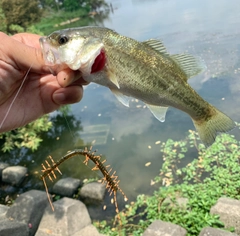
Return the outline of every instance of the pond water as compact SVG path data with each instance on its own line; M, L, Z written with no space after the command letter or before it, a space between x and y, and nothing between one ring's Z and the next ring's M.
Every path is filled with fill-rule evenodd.
M191 119L188 115L175 109L169 109L166 116L166 121L162 123L155 119L149 110L145 108L144 104L134 99L130 102L130 109L119 103L109 89L91 83L84 91L84 97L80 103L72 105L66 119L54 113L55 118L54 129L50 134L44 136L43 146L36 152L16 151L12 153L16 158L11 158L11 163L26 165L30 170L30 174L33 178L27 181L25 187L21 191L31 188L43 189L41 182L36 178L41 169L41 164L48 155L52 155L56 161L69 150L81 148L95 140L94 148L107 159L108 163L116 170L120 180L120 185L131 202L139 193L151 194L155 188L150 185L151 179L158 175L163 162L158 141L163 142L170 138L176 140L185 139L189 129L194 129ZM191 79L189 83L203 98L217 107L236 121L240 121L239 107L240 97L240 63L239 59L240 17L240 6L238 0L181 0L112 0L109 16L100 25L116 30L120 34L142 41L152 38L161 39L171 54L187 52L193 55L200 56L205 62L208 68L203 73ZM64 175L80 179L96 177L96 173L82 164L83 158L76 157L63 164L60 168ZM93 211L97 214L101 214L101 206ZM15 192L13 188L6 187L4 191ZM10 160L8 156L4 154L3 158ZM231 132L239 137L236 130ZM148 167L144 166L148 162L152 163Z

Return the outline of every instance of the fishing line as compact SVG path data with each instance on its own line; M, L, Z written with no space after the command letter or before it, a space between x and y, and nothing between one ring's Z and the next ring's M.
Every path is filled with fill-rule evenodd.
M63 112L63 115L67 125L69 131L71 136L72 136L73 141L76 136L73 132L73 131L70 126L69 121L68 123L67 117L65 112ZM99 177L101 177L101 174L98 172L94 172L96 176L97 175ZM73 147L75 151L76 150L77 150L78 147L76 146L76 142ZM87 168L91 170L93 169L89 166L87 164L86 166L85 164L86 168Z
M73 140L74 140L75 137L72 130L71 131L70 125L68 121L65 113L63 111L63 115L64 117L68 128L71 136L72 136Z
M31 64L31 65L27 72L26 73L26 74L18 90L11 103L2 121L0 125L0 129L1 129L5 121L8 116L13 105L23 86L27 78L28 73L29 75L30 69L31 69L33 64Z

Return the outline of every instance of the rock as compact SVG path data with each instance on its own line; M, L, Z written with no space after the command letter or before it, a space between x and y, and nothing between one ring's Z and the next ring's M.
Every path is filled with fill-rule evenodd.
M1 220L6 218L6 214L9 208L8 206L0 204L0 220Z
M96 227L91 224L92 225L89 225L85 227L81 230L73 234L72 236L100 236L99 232L97 231Z
M26 167L18 166L9 166L11 167L6 167L2 172L2 181L10 184L13 185L19 186L26 176L27 172L27 168Z
M188 198L184 198L182 197L176 198L176 202L174 202L170 199L172 198L167 197L163 202L163 204L165 204L172 208L175 207L180 207L181 209L185 209L187 208Z
M50 207L50 206L46 208L37 232L35 236L45 236L50 234L55 235L67 235L71 236L85 227L91 224L91 220L86 207L83 203L77 200L71 199L65 197L53 203L54 207L54 212Z
M9 164L2 162L0 162L0 179L2 179L2 171L9 166Z
M97 182L94 182L86 184L80 189L80 193L79 191L80 198L84 199L84 202L87 203L94 203L103 201L105 193L106 188L105 187L103 184Z
M233 199L224 197L220 197L222 198L219 198L216 204L211 208L210 213L212 214L216 214L220 215L220 219L224 224L226 228L233 227L235 228L235 232L238 234L240 234L240 201L238 200Z
M63 196L70 197L75 193L80 185L81 181L78 179L73 178L69 177L67 178L60 179L59 181L55 182L57 183L53 186L53 192L56 194L58 194Z
M24 193L19 196L15 201L13 205L9 208L7 212L6 217L13 219L19 222L25 223L25 225L29 226L29 235L34 235L37 229L44 211L44 210L49 203L47 197L46 193L43 191L34 190L30 190L30 191Z
M233 233L232 233L228 231L223 230L209 227L206 227L202 229L199 235L200 236L237 236L237 234Z
M172 223L166 222L160 220L156 220L147 228L143 234L143 236L160 236L158 235L165 236L185 236L187 233L187 231L183 228L179 226Z
M187 208L188 200L189 202L188 198L180 197L176 199L177 203L180 208L185 209Z
M24 223L19 222L12 220L7 219L0 221L0 235L3 236L29 236L29 231L28 226Z

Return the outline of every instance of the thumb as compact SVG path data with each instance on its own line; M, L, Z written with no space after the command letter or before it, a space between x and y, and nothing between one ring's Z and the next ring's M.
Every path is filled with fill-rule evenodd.
M38 73L49 73L49 71L45 64L42 53L40 48L39 41L40 36L35 34L22 33L18 34L15 35L11 37L3 33L0 33L1 44L2 48L2 52L4 52L6 56L5 60L9 64L13 66L18 69L25 70L29 69L31 66L31 71Z

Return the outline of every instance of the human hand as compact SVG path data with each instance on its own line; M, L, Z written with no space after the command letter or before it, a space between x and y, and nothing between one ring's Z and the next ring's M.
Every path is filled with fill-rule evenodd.
M43 115L51 112L59 108L61 105L74 103L81 100L83 93L82 85L87 84L81 77L80 71L73 71L69 69L62 70L55 76L50 73L49 68L45 64L40 48L39 41L40 36L33 34L23 33L10 36L0 32L0 38L1 42L0 47L0 133L20 127L38 118ZM25 76L30 67L30 71L28 74L23 86L11 108L6 120L3 122L5 116Z

